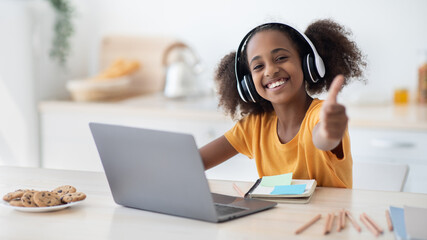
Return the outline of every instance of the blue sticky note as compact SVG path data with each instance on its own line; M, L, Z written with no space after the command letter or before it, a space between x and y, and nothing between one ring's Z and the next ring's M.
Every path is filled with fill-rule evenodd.
M304 193L306 186L306 184L299 184L295 185L283 185L275 186L273 190L270 194L273 195L285 195L296 194L300 194Z
M407 235L406 231L404 214L404 210L405 209L401 208L390 206L390 215L392 222L393 227L396 238L397 239L407 239Z

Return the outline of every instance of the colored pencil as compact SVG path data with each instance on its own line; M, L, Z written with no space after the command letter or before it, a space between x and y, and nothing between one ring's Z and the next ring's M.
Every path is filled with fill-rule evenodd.
M383 233L384 232L382 228L380 227L379 226L376 222L365 213L362 214L366 219L379 233Z
M245 194L244 194L238 186L234 183L233 182L233 187L239 195L239 196L244 197Z
M341 229L344 229L346 224L345 216L346 214L345 215L345 211L343 208L341 211L342 222L341 223Z
M325 224L324 229L324 235L328 234L330 231L329 226L332 219L332 217L330 213L328 213Z
M325 235L331 232L332 229L335 216L335 214L334 213L330 213L329 212L328 217L325 227L324 233Z
M361 222L376 236L380 235L379 234L379 231L371 224L369 222L362 213L360 216L360 218Z
M331 232L332 230L333 225L335 217L335 214L333 213L331 213L331 219L328 226L328 232Z
M347 217L348 217L350 221L354 227L358 232L361 232L361 228L357 223L355 219L353 217L351 213L347 210L345 212Z
M337 222L337 229L336 227L337 232L340 232L341 230L342 223L343 219L342 221L342 216L341 212L338 212L338 216L336 217L338 217Z
M319 220L321 218L321 214L319 214L317 215L309 221L303 225L295 231L295 234L298 234L302 232L309 227Z
M390 215L389 210L386 210L386 218L389 230L392 231L393 231L393 227Z

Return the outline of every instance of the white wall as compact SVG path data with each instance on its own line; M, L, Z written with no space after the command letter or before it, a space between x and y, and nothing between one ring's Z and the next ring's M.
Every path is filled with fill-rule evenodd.
M0 0L0 109L1 113L0 122L0 165L39 166L39 126L37 104L40 100L56 98L65 98L68 94L64 87L71 70L59 68L49 57L54 17L53 11L46 0Z
M206 69L204 76L210 85L215 66L223 55L235 49L246 32L255 26L268 21L280 21L292 24L303 30L311 21L322 18L332 18L348 27L353 33L354 38L368 58L369 67L367 71L368 85L356 83L343 92L341 97L348 102L378 102L391 101L393 89L404 85L414 91L417 85L416 69L419 62L419 51L427 48L427 1L421 0L375 0L348 1L330 0L319 1L313 0L301 1L279 0L250 1L246 0L225 0L207 1L187 0L177 1L169 0L147 1L125 0L73 0L79 11L79 21L77 38L82 39L84 34L86 41L77 42L76 49L89 49L88 53L81 51L72 57L77 65L73 67L75 75L94 74L97 70L98 43L102 36L113 33L151 35L170 35L179 37L198 51L204 61Z
M368 57L369 68L367 73L368 85L354 84L349 87L341 94L341 98L349 103L356 101L383 102L390 101L393 89L399 86L407 86L414 92L417 82L416 70L419 59L418 50L427 48L427 1L423 0L370 0L350 1L328 0L319 1L315 0L298 1L282 0L213 0L209 1L189 0L176 1L172 0L143 1L133 0L71 0L76 8L76 16L74 20L76 32L72 39L72 54L66 69L60 69L48 56L52 34L54 14L47 0L0 0L0 102L1 116L0 121L0 164L37 165L38 151L38 127L37 104L41 100L70 98L64 86L67 80L95 74L99 70L97 65L99 44L103 36L111 34L150 35L164 35L177 37L186 42L198 52L205 65L204 78L207 86L212 86L212 76L217 63L228 52L235 50L241 39L248 31L257 25L269 21L282 21L303 29L314 20L322 18L332 18L353 30L354 38Z
M368 84L355 83L343 91L341 98L349 102L384 102L391 101L393 91L396 87L407 86L414 94L417 84L417 67L420 57L419 51L427 48L427 13L427 1L423 0L375 0L348 1L330 0L319 1L313 0L300 1L280 0L231 0L202 1L192 0L175 1L171 0L145 1L129 0L71 0L76 9L75 24L77 33L72 37L73 50L66 71L55 69L55 65L46 57L52 35L50 30L53 25L53 14L45 0L28 0L23 2L36 2L34 9L34 22L40 25L40 40L44 53L36 68L41 87L38 91L41 99L69 97L64 83L67 79L84 77L95 74L99 71L97 62L99 54L98 50L100 41L103 36L110 34L151 35L162 35L178 37L189 44L198 52L205 64L204 77L208 85L212 85L212 76L217 63L227 53L235 49L246 32L257 25L269 21L280 21L292 24L302 30L315 19L332 18L352 30L354 38L367 56L368 64L367 74ZM22 2L10 0L0 0L0 2Z
M37 165L38 154L37 139L37 127L35 103L34 83L33 78L33 62L32 55L30 55L32 47L31 43L33 28L31 19L31 10L27 1L3 1L0 1L0 29L1 33L0 42L0 108L1 112L0 123L0 163L10 165L29 165L33 166Z

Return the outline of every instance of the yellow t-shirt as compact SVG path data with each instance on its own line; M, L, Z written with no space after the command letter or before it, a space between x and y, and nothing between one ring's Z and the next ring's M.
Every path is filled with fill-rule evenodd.
M270 113L265 113L257 115L249 115L242 119L231 129L225 133L225 137L236 150L252 159L255 159L258 173L260 177L282 174L292 172L294 179L316 179L318 186L333 187L352 188L352 160L348 130L347 129L342 141L344 154L343 159L339 159L330 151L324 151L317 148L312 141L312 132L314 127L319 121L319 114L323 101L318 99L314 99L306 113L297 135L288 143L282 144L279 139L277 133L277 116L274 111Z

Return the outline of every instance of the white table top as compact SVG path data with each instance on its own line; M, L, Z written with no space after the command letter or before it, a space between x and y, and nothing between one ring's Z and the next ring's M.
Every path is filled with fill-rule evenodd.
M427 194L420 194L397 192L388 192L327 188L317 188L312 199L309 204L279 204L273 209L227 222L218 224L177 217L122 207L115 204L113 200L104 174L100 172L92 172L13 167L0 167L0 193L4 194L20 188L28 188L46 190L62 185L73 185L79 190L87 194L87 199L80 204L56 212L36 213L21 212L7 208L0 208L0 239L128 239L132 238L137 239L376 239L359 220L360 213L366 212L386 231L378 239L394 239L393 233L386 230L386 224L385 211L391 205L399 207L405 205L417 207L427 207ZM348 222L345 229L338 233L334 228L330 235L322 235L327 212L337 212L343 208L348 209L357 219L362 228L362 232L358 233ZM237 196L230 181L209 180L212 192ZM322 219L301 234L295 236L294 231L318 213L322 214ZM235 183L245 192L253 183L246 182Z

